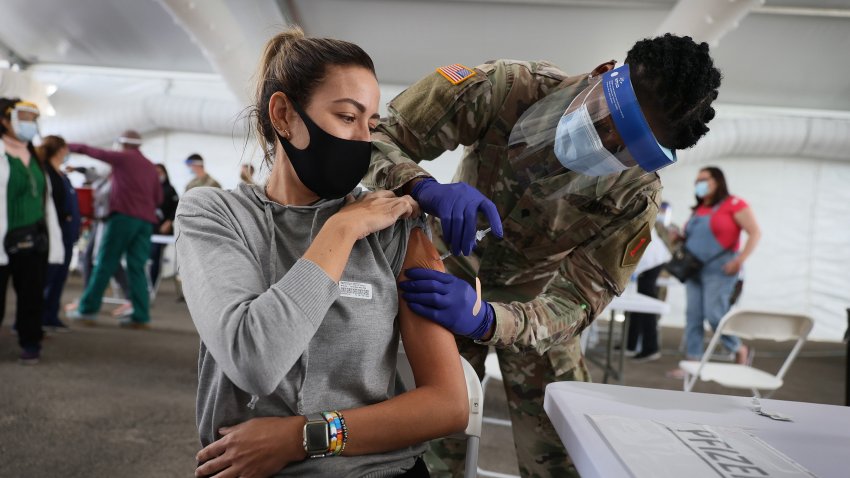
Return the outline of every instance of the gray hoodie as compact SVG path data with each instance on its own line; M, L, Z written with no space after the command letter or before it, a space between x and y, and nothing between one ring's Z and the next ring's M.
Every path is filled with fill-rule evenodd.
M180 198L175 224L178 267L190 313L201 338L197 406L197 421L202 444L206 446L220 437L216 430L258 417L303 415L326 410L343 410L385 401L394 395L396 357L399 336L397 319L398 300L396 282L406 251L409 234L416 221L405 220L355 243L339 285L314 263L301 257L326 221L343 206L343 200L322 200L311 206L284 206L269 200L259 186L242 184L234 191L197 187ZM425 447L421 445L378 455L310 459L287 467L275 476L393 477L409 469Z

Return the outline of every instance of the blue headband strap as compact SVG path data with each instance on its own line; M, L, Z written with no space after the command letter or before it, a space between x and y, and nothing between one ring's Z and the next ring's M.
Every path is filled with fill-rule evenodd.
M629 65L625 64L604 74L602 78L604 95L616 127L630 154L645 171L652 172L676 162L676 152L660 145L655 138L642 112L630 80Z

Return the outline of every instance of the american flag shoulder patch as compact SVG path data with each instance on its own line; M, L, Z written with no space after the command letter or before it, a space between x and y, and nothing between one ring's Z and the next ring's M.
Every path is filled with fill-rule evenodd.
M454 85L457 85L468 79L476 74L474 70L461 64L453 64L437 68L436 71L439 73Z

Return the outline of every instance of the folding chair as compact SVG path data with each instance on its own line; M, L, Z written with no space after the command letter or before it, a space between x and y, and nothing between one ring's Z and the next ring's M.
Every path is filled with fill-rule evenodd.
M467 426L463 433L451 436L451 438L467 438L467 447L464 478L473 478L477 477L479 451L482 419L483 395L481 384L473 367L464 358L460 357L466 383L469 402L469 414ZM403 348L400 343L397 361L397 375L407 391L415 388L415 383L412 371Z
M496 352L490 351L486 357L485 362L485 376L481 383L482 391L482 403L484 398L483 393L488 383L492 380L497 380L502 382L503 380ZM479 467L477 476L489 478L520 478L516 475L506 474L483 469ZM512 424L510 420L501 419L497 418L482 416L482 422L493 425L512 428Z
M768 391L768 397L783 385L783 378L805 342L813 326L813 320L807 315L741 309L730 311L721 321L700 361L681 361L678 366L685 371L684 382L684 391L691 392L697 380L716 382L726 387L752 390L755 396L760 396L760 390ZM737 336L749 340L755 339L772 340L777 342L796 341L778 372L775 375L748 365L709 362L722 334Z

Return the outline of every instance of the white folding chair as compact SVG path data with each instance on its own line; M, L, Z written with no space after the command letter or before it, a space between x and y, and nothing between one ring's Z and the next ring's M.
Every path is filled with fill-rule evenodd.
M760 390L768 391L768 397L783 385L783 378L805 342L813 326L813 320L806 315L742 309L731 311L722 319L700 361L681 361L678 366L685 371L684 382L684 391L691 392L697 380L716 382L726 387L752 390L755 396L760 396ZM722 334L737 336L749 340L757 339L772 340L777 342L796 341L776 375L747 365L709 362Z
M492 380L497 380L502 382L503 380L499 364L498 357L495 352L490 351L485 359L485 376L481 383L482 389L482 403L484 398L483 392L486 388L487 384ZM479 467L477 476L489 478L519 478L519 476L511 474L506 474L483 469ZM493 425L512 428L511 420L482 416L482 422Z
M473 478L477 476L482 419L483 397L482 386L474 369L465 358L460 357L466 383L469 402L469 414L467 426L463 433L451 436L451 438L467 439L467 447L464 478ZM397 373L406 389L411 390L415 388L415 382L410 364L404 351L402 344L399 344L399 350L397 360Z

